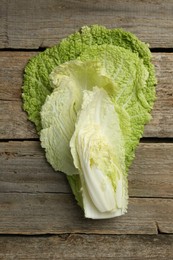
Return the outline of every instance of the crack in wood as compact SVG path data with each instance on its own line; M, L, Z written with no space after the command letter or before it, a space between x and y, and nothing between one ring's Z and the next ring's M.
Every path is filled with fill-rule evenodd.
M157 234L161 234L162 233L160 229L159 225L157 221L155 221L156 228L157 232Z

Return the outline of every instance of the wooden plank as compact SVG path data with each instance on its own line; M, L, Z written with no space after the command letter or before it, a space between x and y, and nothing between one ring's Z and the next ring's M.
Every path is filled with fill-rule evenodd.
M149 43L153 47L172 48L173 36L172 32L173 24L173 2L169 0L161 1L162 0L153 1L155 0L136 1L138 0L126 1L118 0L114 1L110 0L102 0L85 2L77 0L70 0L66 1L60 0L45 0L35 1L19 0L11 1L5 0L3 5L6 11L2 19L6 22L0 23L2 34L0 44L0 48L35 48L51 46L58 42L61 39L79 29L82 25L101 24L106 26L109 28L120 27L135 33L142 40Z
M111 219L101 220L93 220L84 218L82 210L78 207L74 198L71 194L37 193L39 194L19 193L0 193L0 234L52 234L75 233L85 233L108 234L157 234L160 229L164 233L173 233L173 199L145 198L130 198L129 201L128 213L123 216Z
M29 141L22 142L0 142L0 192L35 192L54 192L71 193L70 189L64 174L56 173L47 162L45 158L43 149L41 149L39 142ZM173 154L173 143L141 143L136 152L136 157L132 166L129 172L129 195L135 197L168 197L173 198L173 162L172 158Z
M172 161L173 153L173 143L141 143L138 148L136 152L136 156L134 161L129 172L129 192L130 196L149 197L172 197L173 185L173 159Z
M145 127L145 131L144 135L150 137L148 136L159 137L173 137L173 116L172 118L173 110L173 78L172 74L173 60L173 53L153 53L153 60L156 70L156 74L158 82L156 90L157 92L157 98L152 114L153 118L151 122Z
M22 111L21 95L21 91L23 70L29 58L37 54L34 52L0 52L0 139L20 138L33 138L37 137L34 126L31 122L27 121L26 113ZM173 110L173 79L172 75L173 59L173 53L153 53L153 60L156 67L156 71L158 80L157 93L157 100L153 112L152 111L153 118L151 122L145 128L144 136L149 137L173 137L173 116L172 118Z
M0 53L0 100L8 100L12 101L21 99L21 88L23 80L23 74L24 68L26 65L29 59L35 55L39 53L37 52L22 52L14 51L16 52L10 51L3 51L1 52Z
M0 139L5 139L12 138L10 139L23 138L33 138L38 137L34 126L31 122L27 120L27 115L22 109L22 102L20 101L12 101L14 102L8 101L2 101L1 99L0 104Z
M40 143L36 141L26 141L22 142L12 142L0 143L0 192L59 192L70 193L71 191L67 182L65 175L61 173L56 173L53 169L47 162L45 158L44 151L40 146Z
M134 236L130 235L114 235L110 236L106 235L100 235L99 237L95 235L77 234L70 234L72 235L58 236L35 237L17 236L0 236L0 257L2 260L13 259L26 259L24 260L40 259L44 260L51 259L117 259L121 260L126 258L135 260L138 259L173 259L173 235L152 235L154 236L146 235L142 236L138 235Z

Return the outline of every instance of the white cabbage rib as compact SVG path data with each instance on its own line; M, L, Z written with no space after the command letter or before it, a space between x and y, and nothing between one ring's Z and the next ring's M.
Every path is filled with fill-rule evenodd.
M124 214L126 212L128 195L127 192L127 177L125 173L125 156L124 141L120 127L119 118L114 105L111 101L107 93L102 89L94 88L93 91L84 91L83 103L81 111L75 127L75 131L70 143L71 150L75 165L79 171L82 187L82 192L85 216L89 218L108 218Z

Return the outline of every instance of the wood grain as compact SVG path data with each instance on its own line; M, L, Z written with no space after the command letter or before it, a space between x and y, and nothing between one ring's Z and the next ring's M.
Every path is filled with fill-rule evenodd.
M41 149L39 141L25 141L21 142L0 142L0 192L6 193L15 192L31 192L36 193L40 192L53 193L51 192L71 193L70 189L64 174L55 172L50 165L46 161L43 149ZM141 143L136 152L136 157L129 172L129 195L135 197L158 197L173 198L173 143Z
M22 142L10 142L0 143L0 192L48 192L57 192L70 193L71 191L67 182L66 178L64 174L55 172L51 166L48 163L45 158L44 150L40 146L40 141L24 141Z
M25 139L32 138L36 138L38 137L34 126L27 118L27 114L22 110L22 102L20 101L12 101L14 102L8 101L0 100L0 139L21 139L21 138Z
M130 198L129 201L128 213L123 216L111 219L101 220L84 219L82 210L77 206L76 202L71 194L64 194L56 193L58 194L44 193L35 194L23 193L0 193L0 203L1 207L0 216L0 234L51 234L74 233L85 233L108 234L157 234L160 230L164 233L173 233L173 199L145 198Z
M75 234L77 235L71 234L72 235L32 237L34 236L0 236L0 259L4 260L11 259L16 259L20 260L22 259L29 260L38 259L38 260L63 259L117 259L121 260L126 259L131 259L135 260L144 259L172 259L173 251L173 235L144 235L142 236L138 235L134 236L130 235L101 235L98 237L97 235Z
M0 48L29 48L36 49L40 47L45 47L53 45L63 38L77 30L83 25L100 24L107 26L108 28L121 27L134 33L142 40L149 43L153 47L172 48L173 36L172 32L173 24L173 2L169 0L164 1L158 0L148 0L140 1L136 0L128 1L115 0L115 1L110 0L104 1L105 0L90 1L70 0L66 1L60 0L43 0L37 1L17 0L13 1L3 0L1 4L3 7L1 11L0 30L1 34L0 39Z
M5 0L1 0L0 17L0 48L4 47L6 44L8 40L7 33L7 29L8 31L7 26L7 1Z
M26 113L22 111L21 92L23 70L28 60L36 54L36 52L0 52L0 139L12 139L16 138L20 139L31 138L36 138L37 136L34 126L31 122L27 121L27 117ZM173 53L153 53L153 61L156 68L156 72L158 80L157 93L157 99L152 113L153 117L152 121L145 127L144 137L173 137L173 79L172 75L173 59Z

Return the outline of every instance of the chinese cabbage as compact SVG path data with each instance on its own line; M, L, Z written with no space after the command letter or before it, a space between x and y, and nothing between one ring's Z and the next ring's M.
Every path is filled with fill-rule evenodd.
M65 172L70 185L79 205L83 208L86 217L97 218L108 218L126 213L128 195L127 182L128 169L134 157L136 147L143 133L144 125L151 119L150 112L154 104L156 79L153 66L151 62L151 54L147 45L143 43L134 35L121 29L108 29L102 26L95 25L90 27L85 26L79 31L62 40L58 45L48 49L31 59L25 69L23 92L24 109L28 114L28 118L35 123L42 145L45 150L47 159L55 170ZM104 192L99 186L106 182ZM92 160L88 161L92 154Z

